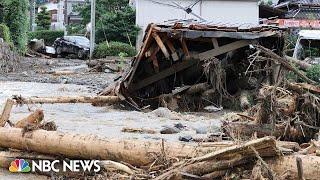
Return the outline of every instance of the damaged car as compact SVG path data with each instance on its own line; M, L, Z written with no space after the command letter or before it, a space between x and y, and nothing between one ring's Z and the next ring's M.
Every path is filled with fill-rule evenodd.
M90 48L90 40L87 38L83 36L63 36L65 37L58 38L55 40L54 45L53 45L56 51L56 54L63 57L69 55L69 54L73 54L77 56L77 58L81 59L85 59L89 56Z

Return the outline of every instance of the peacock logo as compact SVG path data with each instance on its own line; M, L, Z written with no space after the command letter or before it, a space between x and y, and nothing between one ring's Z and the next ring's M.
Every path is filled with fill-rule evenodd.
M31 169L28 162L26 160L22 159L17 159L11 162L11 166L9 167L9 171L14 173L19 172L21 172L26 173L31 171Z

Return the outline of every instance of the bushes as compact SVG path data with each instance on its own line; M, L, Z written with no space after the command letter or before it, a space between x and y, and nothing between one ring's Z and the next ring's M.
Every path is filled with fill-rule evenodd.
M56 39L60 37L63 37L64 35L64 31L59 31L43 30L39 30L41 31L29 32L28 35L29 40L34 39L44 39L46 45L51 46Z
M106 42L104 42L97 45L95 50L94 53L94 57L97 58L103 58L107 56L119 56L120 53L124 56L128 57L135 56L137 52L136 52L135 48L129 45L129 44L118 42L110 42L108 47L108 43Z
M27 14L28 14L29 1L25 0L9 0L5 5L5 18L4 20L8 27L9 27L13 42L19 53L24 54L26 51L27 38L28 24L28 18Z
M314 65L309 69L308 69L306 74L307 76L308 77L313 80L319 83L320 83L320 65Z
M11 37L9 28L4 24L2 24L4 23L0 24L0 37L3 38L4 42L8 43L10 46L13 46L13 43Z

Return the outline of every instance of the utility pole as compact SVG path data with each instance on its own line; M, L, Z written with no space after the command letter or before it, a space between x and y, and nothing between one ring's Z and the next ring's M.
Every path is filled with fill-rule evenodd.
M97 0L91 0L91 24L90 39L90 60L92 59L93 51L94 53L95 43L95 13L96 7L95 9L96 5L95 6L96 2L95 1Z
M36 3L35 5L35 0L30 0L30 29L32 32L35 31L35 9Z

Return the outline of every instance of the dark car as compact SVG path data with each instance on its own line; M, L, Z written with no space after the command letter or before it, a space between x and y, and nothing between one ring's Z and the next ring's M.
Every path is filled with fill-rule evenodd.
M77 55L78 58L83 59L87 58L89 56L90 46L90 40L83 36L63 36L65 37L58 38L54 41L54 45L53 45L56 51L56 54L62 56L62 57L67 55L69 54L73 54Z

